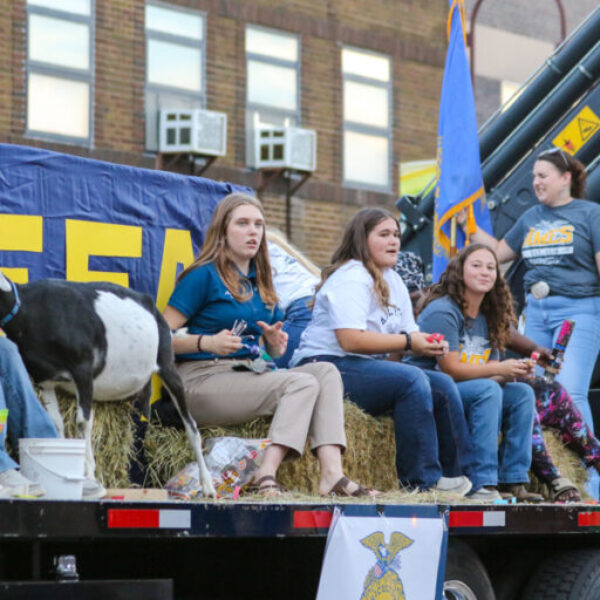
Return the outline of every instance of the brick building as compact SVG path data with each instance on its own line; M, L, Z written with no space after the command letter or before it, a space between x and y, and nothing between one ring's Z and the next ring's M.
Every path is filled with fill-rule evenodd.
M317 131L316 170L291 198L291 239L319 263L326 262L346 220L360 205L377 204L392 207L397 194L398 162L430 157L435 151L438 101L445 55L447 3L442 0L337 0L326 2L314 0L171 0L12 0L0 16L0 141L32 145L109 161L152 168L157 164L157 116L159 108L175 107L203 108L228 114L227 151L204 172L207 177L258 187L261 175L247 164L253 128L259 125L290 125ZM271 225L285 227L286 180L278 176L261 192ZM161 162L171 169L186 172L192 167L186 154L178 160Z

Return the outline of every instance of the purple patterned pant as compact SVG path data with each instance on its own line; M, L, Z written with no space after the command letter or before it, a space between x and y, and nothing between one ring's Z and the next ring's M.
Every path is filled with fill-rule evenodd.
M543 483L549 483L561 475L549 455L542 433L541 425L555 429L559 433L563 443L580 456L586 467L600 465L600 442L596 439L584 420L582 415L566 390L557 382L548 383L541 377L521 380L530 384L535 392L537 413L535 417L533 429L532 471Z

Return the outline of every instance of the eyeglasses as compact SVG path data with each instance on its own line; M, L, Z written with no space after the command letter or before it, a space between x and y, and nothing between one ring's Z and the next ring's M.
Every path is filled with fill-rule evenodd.
M568 161L562 149L558 147L555 147L548 150L541 152L538 156L538 158L543 158L544 156L559 155L562 159L566 169L568 171L570 170L570 166Z

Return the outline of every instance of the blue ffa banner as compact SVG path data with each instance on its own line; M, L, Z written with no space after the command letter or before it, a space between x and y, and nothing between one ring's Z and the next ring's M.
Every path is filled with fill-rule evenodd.
M107 163L28 147L0 144L0 267L6 275L18 283L51 277L79 281L111 281L149 294L155 298L160 309L164 308L173 288L177 274L194 259L200 247L214 208L223 197L234 191L253 193L250 189L201 178Z
M450 250L450 219L463 210L467 211L467 235L474 234L477 226L492 234L490 214L485 200L481 169L475 107L472 85L466 51L464 16L464 0L449 0L450 8L448 23L449 44L447 52L440 105L437 158L437 180L435 200L433 252L433 279L436 283L448 264ZM457 249L462 248L468 240L463 232L457 227Z
M401 600L442 600L448 530L447 525L447 512L440 513L437 506L414 505L410 506L385 506L383 513L378 512L376 506L360 506L346 505L342 512L337 507L328 537L317 596L317 600L337 600L341 598L352 598L363 600L392 599Z

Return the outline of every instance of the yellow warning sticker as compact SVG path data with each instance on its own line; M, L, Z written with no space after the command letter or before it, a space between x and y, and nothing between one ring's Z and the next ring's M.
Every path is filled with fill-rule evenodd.
M572 155L576 154L594 135L600 128L600 119L589 106L585 106L567 125L552 141L554 145L562 149Z

